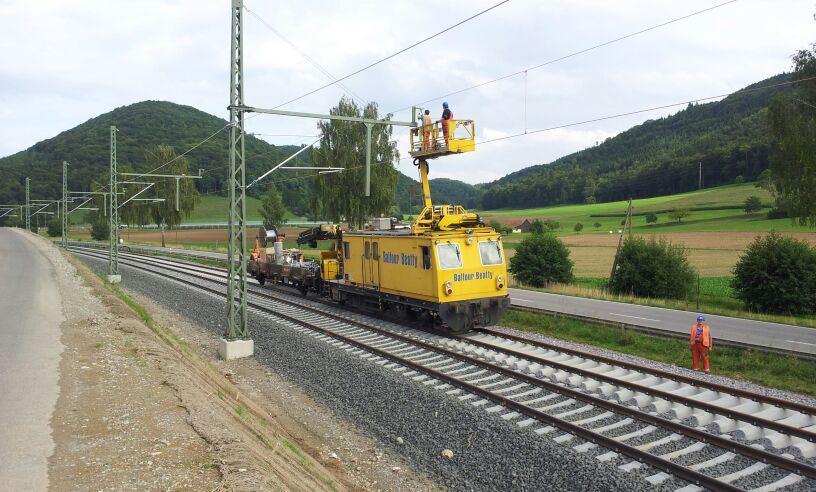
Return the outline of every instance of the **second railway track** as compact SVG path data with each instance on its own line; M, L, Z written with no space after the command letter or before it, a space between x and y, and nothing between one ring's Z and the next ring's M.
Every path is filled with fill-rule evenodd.
M621 454L630 460L620 467L625 470L639 469L644 463L660 471L646 478L652 484L669 484L673 476L689 483L716 490L812 490L816 484L814 407L698 381L697 387L678 375L631 367L626 364L485 330L463 337L444 336L345 311L290 295L274 296L267 290L253 285L249 306L293 329L330 340L440 389L506 420L585 452L598 446L607 450L596 457L603 461ZM224 270L159 258L120 254L122 264L174 280L215 295L224 296ZM100 252L73 247L76 253L102 259Z

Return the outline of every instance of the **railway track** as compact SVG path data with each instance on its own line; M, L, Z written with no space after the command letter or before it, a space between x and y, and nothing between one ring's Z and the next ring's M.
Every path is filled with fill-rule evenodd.
M618 459L622 470L641 470L651 485L673 486L675 478L689 483L675 487L690 490L700 487L718 490L812 490L816 485L816 408L680 376L486 330L459 337L449 337L364 316L287 294L274 296L267 289L251 285L250 305L256 312L290 328L323 339L484 409L500 418L574 448L577 452L596 452L599 461ZM158 258L120 254L120 263L223 297L225 270ZM105 259L99 251L73 248L78 254ZM647 473L644 464L658 471Z

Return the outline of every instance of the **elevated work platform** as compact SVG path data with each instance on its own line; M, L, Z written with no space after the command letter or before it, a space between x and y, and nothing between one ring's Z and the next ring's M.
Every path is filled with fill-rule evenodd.
M432 159L448 155L475 151L475 124L473 120L448 120L418 127L410 131L410 155L415 158ZM447 133L443 126L447 125Z

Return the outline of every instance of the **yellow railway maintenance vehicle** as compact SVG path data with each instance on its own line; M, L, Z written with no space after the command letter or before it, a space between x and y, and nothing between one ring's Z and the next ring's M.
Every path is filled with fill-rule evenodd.
M298 239L298 244L310 243L314 247L318 239L335 239L334 249L321 253L319 292L337 302L363 308L394 312L410 319L423 315L430 316L439 329L459 333L497 322L510 303L507 291L507 271L501 236L492 228L485 225L477 214L468 212L460 205L436 205L432 203L428 179L428 159L475 150L473 120L454 120L413 129L411 136L411 152L420 171L424 208L410 228L396 229L390 219L372 219L369 229L357 231L341 231L337 226L324 226L304 231ZM440 131L440 124L449 124L449 132Z

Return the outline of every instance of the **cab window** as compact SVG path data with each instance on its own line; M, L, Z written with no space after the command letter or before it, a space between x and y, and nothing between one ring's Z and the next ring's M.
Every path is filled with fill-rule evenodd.
M439 265L441 269L456 269L462 267L462 261L460 249L458 243L445 243L437 245L437 254L439 261Z
M349 259L351 258L350 249L350 244L348 241L344 241L343 244L344 255L345 259Z
M424 270L430 270L431 266L430 251L430 246L421 246L422 256L422 264Z
M482 265L487 266L501 264L503 261L501 246L499 241L487 240L489 241L482 241L478 243Z

